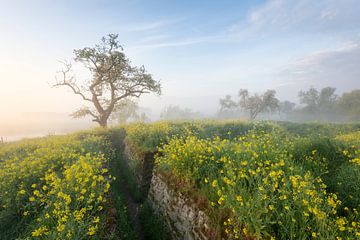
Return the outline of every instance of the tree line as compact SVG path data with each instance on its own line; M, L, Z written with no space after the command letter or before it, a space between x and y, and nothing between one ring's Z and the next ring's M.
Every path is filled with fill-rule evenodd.
M336 94L336 88L328 87L317 89L312 87L305 91L299 91L298 95L299 105L290 101L280 101L276 96L276 90L268 90L261 94L255 93L251 95L247 89L240 89L237 96L239 98L233 99L229 94L219 100L220 108L218 112L218 117L229 118L235 118L241 116L247 116L251 119L256 119L260 117L267 118L271 118L295 121L348 121L352 122L356 121L360 121L360 88L352 91L344 93L340 96Z

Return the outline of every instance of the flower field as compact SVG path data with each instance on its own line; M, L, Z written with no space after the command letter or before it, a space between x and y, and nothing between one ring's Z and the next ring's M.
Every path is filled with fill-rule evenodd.
M154 171L162 175L172 184L179 187L177 191L191 198L206 199L199 203L216 227L216 239L360 239L360 218L358 213L360 208L360 133L358 125L320 125L265 122L217 121L199 121L195 122L160 122L149 124L138 123L124 126L118 130L97 130L67 135L4 143L0 147L0 239L131 239L136 237L128 218L125 204L119 192L119 185L127 183L115 178L119 172L130 171L120 162L111 163L123 149L121 145L125 142L139 157L148 152L156 153ZM114 204L118 210L117 223L113 223L111 213ZM118 225L115 232L111 230L112 224ZM126 132L126 138L120 137L121 132ZM111 136L118 136L116 144Z
M99 136L89 136L81 140L75 135L61 137L51 137L42 139L28 140L6 144L0 148L0 229L1 239L26 238L59 239L85 239L98 238L104 225L104 206L107 202L111 179L107 170L108 158L111 154L111 149L105 139Z
M252 124L237 122L218 122L214 124L208 122L185 124L181 127L164 122L148 125L136 125L128 126L128 140L137 143L145 151L157 145L159 153L155 165L156 170L167 177L180 182L177 186L183 186L179 191L189 195L201 195L208 200L206 211L221 230L218 237L232 239L360 239L360 219L358 215L360 186L359 144L358 125L330 125L326 126L305 124L301 125L276 123L264 123ZM320 128L319 132L313 131Z

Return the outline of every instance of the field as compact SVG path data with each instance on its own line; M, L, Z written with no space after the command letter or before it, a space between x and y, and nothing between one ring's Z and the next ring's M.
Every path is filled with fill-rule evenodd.
M360 124L299 124L284 122L197 121L193 122L160 122L149 124L141 123L65 135L0 144L0 239L171 239L161 216L153 213L147 203L146 196L136 178L137 173L148 167L146 155L152 153L154 163L148 171L164 176L170 186L189 198L198 199L199 208L203 209L212 222L214 239L360 239L360 218L358 213L360 206ZM135 160L127 165L123 159L124 145L134 153ZM133 219L132 204L140 207L138 219Z

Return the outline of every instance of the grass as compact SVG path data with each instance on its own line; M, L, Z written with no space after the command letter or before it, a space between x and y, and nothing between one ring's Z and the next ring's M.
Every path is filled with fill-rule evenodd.
M360 160L359 124L298 124L277 122L208 121L162 122L150 124L132 124L121 128L101 129L76 133L65 136L41 138L0 145L0 239L33 238L64 239L135 239L139 237L138 226L134 228L133 210L128 207L129 201L140 207L138 216L145 239L171 239L163 218L151 210L151 205L146 200L143 187L134 175L144 174L143 168L152 168L151 159L144 158L158 151L154 168L169 176L169 181L180 181L178 192L186 191L187 196L192 197L192 192L202 196L195 196L207 200L205 206L225 239L245 238L308 239L312 238L333 239L337 237L355 239L360 236L360 221L358 211L360 207ZM128 165L123 156L124 142L130 147L136 157ZM125 184L131 198L123 192Z

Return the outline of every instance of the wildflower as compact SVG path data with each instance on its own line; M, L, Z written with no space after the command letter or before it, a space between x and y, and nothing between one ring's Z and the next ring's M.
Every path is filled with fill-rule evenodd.
M213 185L211 186L215 188L216 186L217 188L218 182L217 180L213 180L211 185Z
M22 189L22 191L21 189L18 193L21 195L23 195L27 192L26 191Z
M96 233L97 227L96 226L92 226L88 228L88 233L87 234L91 236L92 236Z
M39 237L45 235L46 235L47 231L48 231L47 227L43 226L40 227L32 232L32 236L35 237Z

